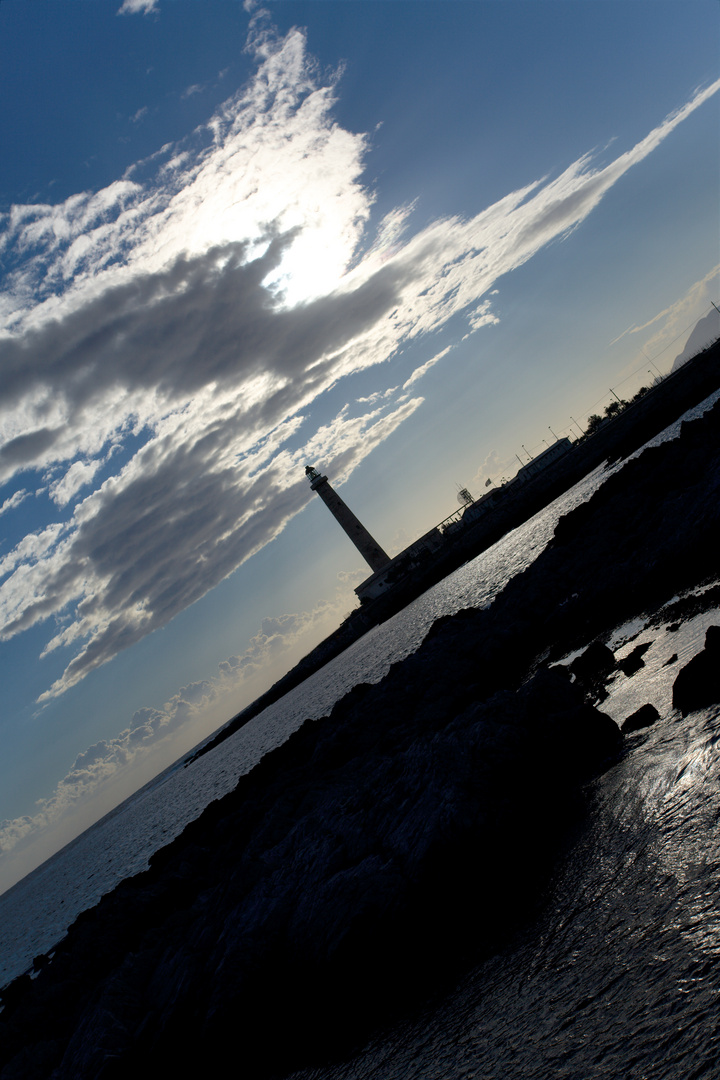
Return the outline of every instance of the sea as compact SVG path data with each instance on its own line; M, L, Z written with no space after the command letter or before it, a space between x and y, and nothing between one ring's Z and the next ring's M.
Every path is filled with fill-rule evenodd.
M642 670L632 677L617 675L601 708L619 722L649 700L661 714L653 727L629 737L624 758L589 787L587 824L528 924L496 956L471 965L457 984L446 988L418 1014L378 1034L351 1059L293 1074L293 1080L506 1080L538 1078L661 1080L720 1078L720 706L680 718L671 708L672 683L679 668L702 648L707 625L720 622L720 611L711 609L673 629L636 621L617 627L609 643L620 658L637 645L649 643ZM437 617L468 607L486 607L510 579L528 566L549 542L559 517L586 500L621 464L596 470L549 506L364 637L216 748L186 767L184 757L0 897L0 986L31 967L33 956L50 951L77 916L121 880L147 868L149 856L172 839L212 801L232 789L239 778L308 719L321 718L357 682L379 682L392 664L416 650ZM681 421L700 415L720 397L717 392L650 442L676 438Z

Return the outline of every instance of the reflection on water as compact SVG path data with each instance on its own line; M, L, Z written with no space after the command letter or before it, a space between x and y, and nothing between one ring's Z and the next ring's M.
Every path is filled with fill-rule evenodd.
M537 921L502 953L474 968L454 991L412 1020L376 1038L353 1061L295 1073L292 1080L469 1080L529 1080L605 1078L629 1080L675 1080L692 1077L717 1077L720 1058L720 848L717 841L720 816L719 709L680 719L669 717L636 739L626 758L591 787L592 808L588 829L562 869Z

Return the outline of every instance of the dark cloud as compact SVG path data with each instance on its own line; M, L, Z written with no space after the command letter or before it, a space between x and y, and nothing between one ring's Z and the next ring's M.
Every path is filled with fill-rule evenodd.
M83 410L112 390L154 392L170 403L189 399L207 385L225 389L239 386L258 376L275 378L279 387L266 395L260 408L248 409L248 423L263 432L296 410L298 402L308 393L315 394L333 378L333 356L396 306L399 271L382 270L352 292L333 295L287 310L263 282L279 266L283 253L294 237L290 234L272 240L263 256L248 260L246 245L237 243L214 248L201 257L179 257L166 272L137 276L19 338L0 342L0 369L5 407L19 404L25 396L43 391L53 402L64 401L69 413L66 426L46 427L13 440L0 451L2 461L20 466L47 459L48 450L58 441L65 452Z
M51 428L46 427L18 436L0 447L0 465L4 464L14 468L22 468L29 464L34 462L41 456L54 444L61 432L61 428Z
M59 632L57 645L85 638L85 643L53 690L53 695L160 626L208 592L250 556L274 538L311 497L302 468L292 455L276 446L264 447L262 460L252 458L218 469L205 436L178 446L158 440L138 453L122 483L110 482L91 497L75 527L38 570L41 586L36 599L24 598L15 618L7 621L3 632L6 638L63 609L73 612L69 630ZM417 407L418 400L405 402L391 413L381 410L353 419L341 416L322 433L319 444L327 447L326 460L336 476L348 472ZM225 445L232 440L227 430L220 441ZM227 420L230 433L235 419Z
M591 175L584 179L579 189L550 200L539 215L519 232L516 241L516 246L519 251L535 247L546 237L551 238L566 232L587 216L613 182L604 171Z

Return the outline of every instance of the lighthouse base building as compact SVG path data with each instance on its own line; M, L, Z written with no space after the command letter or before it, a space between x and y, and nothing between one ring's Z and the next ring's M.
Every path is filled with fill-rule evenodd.
M392 560L363 525L329 483L327 476L323 476L312 466L308 465L305 470L312 489L318 494L370 567L373 573L354 590L361 602L375 599L392 586L400 582L418 565L438 550L443 545L443 538L439 529L433 529L396 556Z

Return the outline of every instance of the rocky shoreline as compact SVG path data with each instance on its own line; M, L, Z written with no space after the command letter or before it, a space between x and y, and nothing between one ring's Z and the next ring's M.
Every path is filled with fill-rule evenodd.
M622 734L597 705L616 660L600 643L631 616L683 617L677 595L717 579L720 506L720 403L700 420L684 424L680 439L647 450L608 480L589 501L559 521L553 542L526 571L512 580L487 611L468 610L437 621L419 651L393 667L380 684L356 686L325 719L307 723L151 859L149 870L121 884L76 921L51 955L35 958L36 977L22 976L3 991L0 1020L1 1078L112 1078L158 1067L185 1075L225 1070L228 1056L248 1078L281 1077L290 1069L351 1045L374 1025L427 992L470 955L494 949L533 907L558 853L583 819L583 783L622 754ZM704 661L691 661L678 675L677 721L698 700L718 701L717 630L708 635ZM583 647L587 652L570 670L548 665ZM716 588L691 602L717 606Z
M339 628L317 646L264 694L230 720L187 759L188 764L208 752L347 648L373 626L389 618L464 563L486 550L510 531L527 521L604 461L616 461L629 456L689 409L703 401L720 386L720 342L715 342L614 417L604 422L596 433L573 445L572 451L516 490L511 484L502 502L493 509L493 513L455 536L439 554L392 591L352 612Z

